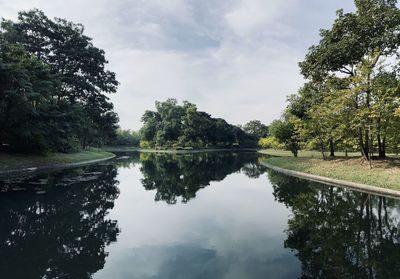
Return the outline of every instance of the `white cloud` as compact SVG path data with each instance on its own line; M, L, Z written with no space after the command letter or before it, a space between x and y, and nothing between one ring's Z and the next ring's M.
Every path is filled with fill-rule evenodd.
M260 32L264 29L271 29L279 28L280 20L283 16L290 14L297 4L298 0L276 1L254 0L242 0L244 1L239 1L235 7L225 15L225 17L229 25L234 31L237 34L244 37Z
M318 29L330 25L336 10L345 4L334 0L321 1L317 0L302 1L298 0L279 1L275 0L120 0L113 1L101 0L72 0L68 1L56 0L0 0L0 17L16 19L17 11L38 7L51 17L61 17L86 25L86 34L92 37L96 46L105 49L107 58L110 62L109 68L117 73L117 77L121 84L117 94L112 96L116 111L120 114L122 128L138 129L140 125L140 118L143 112L154 107L154 101L175 97L181 100L188 100L197 104L199 108L212 114L216 117L222 117L235 124L243 123L253 119L259 119L267 123L278 117L285 106L286 95L294 93L302 83L297 64L304 56L308 46L317 41ZM347 7L351 7L351 3L346 3Z

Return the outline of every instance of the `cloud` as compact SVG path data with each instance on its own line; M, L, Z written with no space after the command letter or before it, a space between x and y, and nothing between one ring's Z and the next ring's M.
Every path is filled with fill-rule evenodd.
M258 119L267 123L278 117L285 106L286 96L295 92L303 81L299 73L297 63L302 60L309 46L318 41L318 29L331 25L337 8L353 9L353 5L349 2L311 0L307 1L293 0L283 1L271 0L117 0L112 2L105 0L72 0L68 1L56 0L0 0L0 17L15 19L18 11L36 7L43 10L50 17L60 17L84 24L86 28L86 34L92 37L96 46L103 48L110 63L109 68L117 73L117 77L121 84L117 94L112 96L116 111L120 114L122 128L140 129L140 117L146 109L153 109L155 100L163 100L172 97L193 102L201 109L235 124L241 124L253 119Z

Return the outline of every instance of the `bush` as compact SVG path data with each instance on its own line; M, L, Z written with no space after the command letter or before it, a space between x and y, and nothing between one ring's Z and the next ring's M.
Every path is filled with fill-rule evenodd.
M285 147L284 145L279 143L277 139L273 137L268 137L264 138L260 138L258 142L258 144L261 148L266 149L271 149L271 148L276 150L279 149L285 149Z
M147 149L153 148L152 147L152 146L150 142L145 140L141 140L140 143L140 148Z

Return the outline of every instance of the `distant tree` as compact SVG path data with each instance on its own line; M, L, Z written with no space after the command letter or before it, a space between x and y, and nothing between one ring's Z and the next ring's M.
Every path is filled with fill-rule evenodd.
M183 105L179 105L176 99L169 99L164 102L156 102L156 111L146 111L142 117L143 126L141 132L143 141L142 145L147 147L152 146L167 148L189 147L198 148L203 148L212 146L217 147L256 146L256 138L239 128L228 123L223 119L217 118L213 118L207 113L198 111L196 105L183 101Z
M117 146L139 146L141 136L139 132L137 132L129 130L118 129L116 133L116 137L108 142L107 144Z
M261 123L261 121L257 120L252 120L245 124L242 128L245 132L254 136L258 139L263 138L269 136L268 128L269 127Z

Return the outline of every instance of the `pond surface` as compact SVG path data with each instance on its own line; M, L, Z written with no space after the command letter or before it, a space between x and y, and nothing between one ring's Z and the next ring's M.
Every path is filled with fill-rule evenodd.
M259 154L215 152L189 155L123 154L117 159L98 165L0 181L0 278L77 278L205 279L220 278L244 279L263 278L400 278L400 204L398 200L375 196L289 177L266 169L259 164Z

